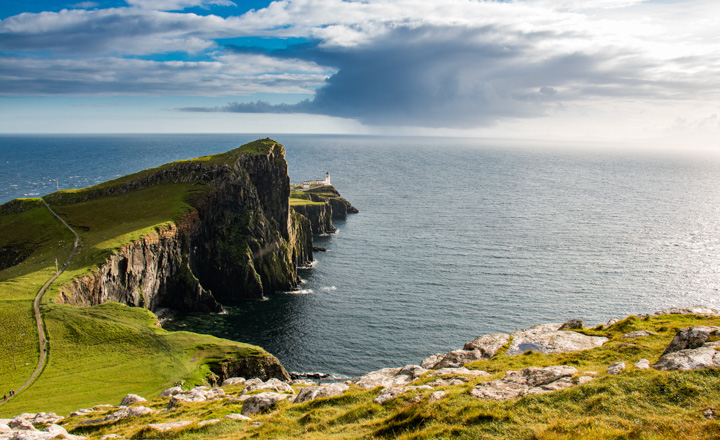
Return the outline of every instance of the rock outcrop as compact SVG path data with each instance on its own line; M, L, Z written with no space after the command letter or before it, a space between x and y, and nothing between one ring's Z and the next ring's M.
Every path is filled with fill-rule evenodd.
M145 171L75 193L58 192L47 197L49 203L61 210L63 206L104 197L113 197L158 185L191 184L197 186L199 194L188 200L192 207L180 220L159 227L156 231L123 246L90 274L73 280L61 286L58 301L78 305L92 305L113 301L154 310L160 307L189 311L221 311L220 303L249 299L261 299L268 292L294 289L300 281L295 268L312 261L312 235L309 222L291 212L289 205L290 187L284 148L272 140L263 139L222 154L199 160L181 161Z
M658 361L652 367L659 370L694 370L720 367L720 327L702 326L695 326L679 330L674 338L666 348Z
M575 385L571 377L578 372L574 367L562 365L541 368L537 367L531 367L518 371L508 371L503 379L481 383L471 391L471 395L481 399L504 400L531 394L540 394L567 388Z
M521 354L527 351L535 351L546 354L571 352L599 347L609 340L608 338L595 336L588 336L578 332L573 331L561 330L562 324L539 324L523 330L519 330L511 334L512 342L506 354L511 355Z

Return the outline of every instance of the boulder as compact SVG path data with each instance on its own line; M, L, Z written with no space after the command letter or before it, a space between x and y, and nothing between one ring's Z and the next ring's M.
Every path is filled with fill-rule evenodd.
M169 388L163 391L159 396L160 397L170 397L172 396L183 392L182 388L178 386L170 388Z
M637 369L648 369L650 368L650 364L648 360L646 359L640 359L639 361L634 364L634 368Z
M579 319L571 319L562 324L558 330L580 329L584 328L584 324L583 320Z
M381 386L385 388L405 385L411 382L427 372L428 370L419 366L413 365L409 365L402 368L388 368L375 371L353 380L352 383L367 389L372 389Z
M152 430L163 432L161 431L167 431L169 430L182 428L190 425L194 422L188 421L174 421L176 422L163 423L149 424L146 426Z
M49 413L39 412L30 420L33 425L46 424L54 424L64 419L65 418L54 413Z
M715 344L706 344L705 346L694 349L686 349L666 354L661 357L652 367L658 370L672 371L679 370L695 370L720 367L720 351L715 349Z
M187 391L186 391L172 395L167 407L169 410L177 407L180 402L202 402L221 398L225 396L225 392L220 388L211 388L203 386L199 386Z
M720 337L720 327L700 326L694 326L679 330L669 345L665 349L662 355L686 349L693 349L702 347L711 336Z
M295 394L295 392L290 385L275 378L272 378L265 382L261 381L257 382L255 380L247 381L246 386L242 392L243 394L259 390L270 390L279 393L284 393Z
M9 428L15 431L34 431L36 430L32 423L21 416L16 416L7 424Z
M128 406L133 403L138 402L144 402L147 400L146 399L138 395L134 394L127 394L122 400L120 404L120 406Z
M431 367L432 369L452 367L460 367L466 364L480 360L486 359L479 350L456 350L446 354L440 361Z
M438 353L430 356L422 360L420 365L422 368L429 369L433 368L434 366L442 360L445 355L440 353Z
M216 424L222 421L222 419L210 419L208 420L204 420L197 423L198 427L202 427L208 425Z
M622 362L616 362L608 366L607 370L607 374L616 375L623 371L626 367L625 363L621 361Z
M589 336L573 331L558 331L562 324L542 324L533 326L528 329L519 330L511 334L512 338L512 343L506 355L514 355L521 354L527 351L535 351L546 354L555 353L564 353L596 348L603 345L608 339L604 337Z
M348 385L341 383L334 383L326 385L309 387L299 390L297 397L294 399L294 403L301 403L321 398L333 397L343 393L349 389Z
M243 402L241 413L246 416L257 414L268 410L275 406L276 403L289 397L287 394L280 394L272 392L263 392L251 396Z
M471 391L471 395L481 399L504 400L519 397L530 394L539 394L567 388L575 384L571 378L578 371L574 368L569 366L561 365L541 368L537 367L531 367L518 371L508 371L503 379L482 383L477 386Z
M4 423L0 423L0 434L13 432L12 431L12 430L8 425Z
M221 387L232 385L240 384L244 384L246 381L246 379L241 377L232 377L234 378L229 378L224 380L221 385Z

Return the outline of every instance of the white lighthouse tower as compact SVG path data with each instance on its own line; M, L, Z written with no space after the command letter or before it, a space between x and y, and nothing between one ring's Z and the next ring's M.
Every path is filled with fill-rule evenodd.
M330 180L330 176L329 172L326 172L326 174L324 184L327 185L331 185Z

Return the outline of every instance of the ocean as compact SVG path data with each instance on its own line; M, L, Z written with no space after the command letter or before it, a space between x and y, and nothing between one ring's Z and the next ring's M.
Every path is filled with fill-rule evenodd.
M647 313L668 307L701 304L720 308L720 154L660 154L612 149L507 147L488 140L467 139L289 135L269 135L286 146L291 181L321 178L329 171L333 185L361 212L335 223L339 233L315 239L327 252L317 252L315 268L300 272L304 282L301 292L272 294L268 300L228 307L228 315L196 315L179 317L165 328L197 331L259 345L276 355L289 371L330 373L339 376L355 376L380 368L417 364L431 354L453 350L483 333L508 332L535 324L581 318L589 326L634 313ZM18 197L38 196L64 188L84 187L167 162L225 151L269 134L241 135L86 135L0 136L0 203Z

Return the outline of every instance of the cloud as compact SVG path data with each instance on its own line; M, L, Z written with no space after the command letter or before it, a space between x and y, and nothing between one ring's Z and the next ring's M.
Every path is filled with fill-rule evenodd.
M680 3L637 0L518 0L514 1L422 0L278 0L265 8L230 17L177 12L192 7L233 6L229 0L127 0L128 7L20 15L0 21L0 95L163 95L232 96L233 103L216 108L187 108L183 110L255 113L306 113L355 119L367 124L467 128L560 114L574 108L601 108L603 114L614 114L615 106L672 106L671 102L720 102L720 46L716 39L716 0L692 0ZM273 51L254 48L223 46L222 39L245 36L278 38L299 37L312 43ZM311 94L314 98L295 104L272 104L262 101L238 102L236 96L258 92ZM196 61L162 61L161 54L183 52Z
M236 6L235 2L228 0L126 0L126 3L132 6L148 10L167 11L182 10L187 8L198 7L208 8L211 6Z
M100 6L99 3L91 1L86 1L78 3L69 6L72 8L77 8L86 9L95 8L99 6Z
M7 96L162 96L172 95L195 96L221 96L260 93L311 93L314 88L322 84L327 75L327 70L311 62L296 60L279 60L260 55L233 55L223 56L214 61L198 62L169 61L163 62L113 57L51 60L0 55L0 94Z

